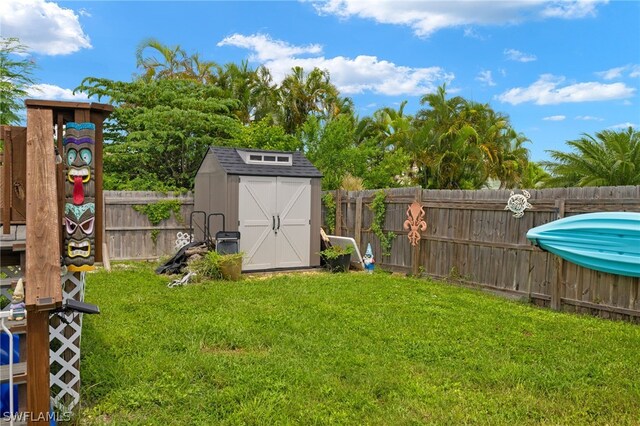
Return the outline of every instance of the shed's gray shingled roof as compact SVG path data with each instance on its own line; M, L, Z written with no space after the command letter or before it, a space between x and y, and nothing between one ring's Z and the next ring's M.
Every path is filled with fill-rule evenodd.
M218 147L211 146L210 150L215 156L220 164L227 174L234 175L267 176L306 177L311 178L321 178L322 175L301 152L293 151L271 151L248 149L241 148L242 151L251 152L269 152L277 153L292 154L292 166L272 165L246 164L237 152L236 148Z

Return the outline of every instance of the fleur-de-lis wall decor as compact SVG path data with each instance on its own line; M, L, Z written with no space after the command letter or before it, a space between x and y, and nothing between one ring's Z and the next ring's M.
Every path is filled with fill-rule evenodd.
M407 219L404 223L404 229L409 230L408 237L412 246L416 246L421 238L420 231L426 231L427 225L424 220L425 212L422 206L419 202L415 201L407 208Z

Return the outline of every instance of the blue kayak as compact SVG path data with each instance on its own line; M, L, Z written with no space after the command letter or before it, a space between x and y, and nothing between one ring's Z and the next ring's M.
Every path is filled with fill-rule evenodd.
M530 229L526 236L530 241L544 250L551 252L568 261L587 268L609 273L634 277L640 277L640 213L622 212L604 212L577 215L564 218Z

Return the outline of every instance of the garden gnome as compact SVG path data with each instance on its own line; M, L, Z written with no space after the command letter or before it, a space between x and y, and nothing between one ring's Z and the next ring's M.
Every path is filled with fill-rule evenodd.
M363 257L363 261L365 269L368 273L373 273L375 260L374 261L372 249L370 243L368 243L367 249L364 256Z
M9 308L12 312L11 317L8 319L18 321L24 319L25 315L24 291L24 287L22 278L20 278L13 293L12 298L12 302Z

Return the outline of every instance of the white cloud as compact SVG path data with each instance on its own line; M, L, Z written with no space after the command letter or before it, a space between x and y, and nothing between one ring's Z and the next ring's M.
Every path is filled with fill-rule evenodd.
M629 127L637 128L637 124L629 122L624 122L626 123L622 123L614 125L609 127L611 129L626 129Z
M373 20L380 23L410 26L416 35L426 37L441 29L455 27L467 27L471 25L501 25L514 24L532 19L557 18L572 19L595 15L598 4L606 1L596 0L546 1L542 0L512 1L408 1L382 0L376 1L350 0L311 0L318 13L334 15L344 19L355 17ZM469 34L467 28L464 33Z
M72 10L61 7L57 4L43 0L1 0L0 5L0 25L3 37L16 37L32 51L49 55L61 55L73 53L83 48L91 48L90 38L82 30L79 21L79 16Z
M629 64L623 66L611 68L611 69L594 73L598 76L606 80L618 79L624 76L624 74L628 72L628 77L634 78L640 76L640 65L636 64Z
M37 99L57 100L78 101L85 101L90 100L85 93L78 93L74 94L72 90L49 84L37 84L30 87L27 91L28 92L27 97Z
M527 62L535 61L538 59L535 55L524 53L518 50L514 49L505 49L503 53L507 58L509 60L526 63Z
M544 74L535 82L527 87L523 87L513 88L496 97L499 101L516 105L527 102L532 102L538 105L542 105L596 101L602 101L628 98L634 95L636 89L625 85L624 83L618 83L604 84L597 82L574 83L561 87L561 84L565 82L565 77L560 77L549 74Z
M553 2L544 9L541 14L544 17L571 19L583 18L590 16L592 17L596 15L596 8L598 3L608 3L608 0L601 1L599 0L580 0L578 1L559 1Z
M478 33L475 29L471 27L468 27L464 29L464 33L463 33L465 37L474 38L480 40L485 40L485 37L484 37Z
M492 76L492 72L489 70L484 70L479 73L479 75L474 79L481 82L489 86L494 86L497 84L493 81Z
M624 66L620 67L612 68L610 69L605 71L599 72L594 73L605 80L609 80L616 79L621 77L624 71L628 70L628 66Z
M239 34L233 34L220 41L216 46L227 46L229 45L249 49L254 51L256 55L249 59L253 61L265 61L303 54L321 54L322 48L319 44L314 44L306 46L295 46L283 41L271 39L268 35L258 34L247 36Z
M604 119L599 117L591 116L585 115L587 116L576 116L575 118L576 120L587 121L603 121Z
M398 65L388 61L379 59L375 56L362 55L352 58L340 56L329 58L322 56L302 57L298 55L320 54L322 50L319 45L295 46L279 40L273 40L268 36L260 34L247 36L235 34L220 41L217 46L226 46L230 45L249 49L252 53L249 60L259 62L269 68L275 81L280 82L291 72L291 68L297 66L309 71L316 67L330 72L332 82L344 95L370 92L388 95L417 95L435 91L436 87L443 82L451 82L455 75L446 72L439 67L416 68Z
M545 121L564 121L566 118L566 116L562 115L553 115L555 116L551 116L545 117L542 119Z

